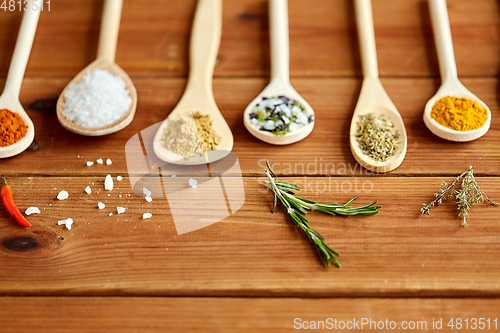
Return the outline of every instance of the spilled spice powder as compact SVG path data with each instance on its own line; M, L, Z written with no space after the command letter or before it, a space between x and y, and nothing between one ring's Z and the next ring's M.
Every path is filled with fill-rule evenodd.
M221 138L212 127L212 121L208 115L203 115L199 112L183 114L171 119L166 120L169 122L162 138L164 147L186 159L202 153L208 150L216 150L217 145L220 144Z
M6 109L2 109L0 112L0 147L4 147L9 146L17 142L21 139L26 135L28 126L25 123L21 116L18 114Z

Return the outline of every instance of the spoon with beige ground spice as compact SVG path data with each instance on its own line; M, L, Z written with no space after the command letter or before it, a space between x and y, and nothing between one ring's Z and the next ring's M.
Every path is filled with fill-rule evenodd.
M233 136L230 129L215 103L212 87L212 78L220 42L222 23L222 0L199 0L192 29L190 45L190 71L186 89L180 101L159 128L154 138L153 147L156 155L163 161L175 164L195 165L213 162L223 158L229 154L233 146ZM176 151L175 145L181 147Z

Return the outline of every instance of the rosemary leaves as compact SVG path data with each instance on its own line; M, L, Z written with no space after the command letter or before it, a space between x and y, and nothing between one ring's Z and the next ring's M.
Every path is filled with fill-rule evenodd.
M394 130L394 124L383 115L376 116L375 114L371 113L365 115L360 115L357 125L356 139L362 152L378 162L382 161L383 162L395 154L399 146L399 133Z
M286 210L287 214L291 217L297 227L301 228L315 246L324 267L328 267L332 263L341 268L341 265L337 258L341 255L333 249L327 244L322 236L310 227L309 222L305 215L309 211L315 210L326 214L335 215L353 216L360 215L372 215L378 213L381 206L375 206L377 200L365 206L355 207L350 207L351 203L359 196L353 198L343 205L335 203L321 204L315 201L294 196L294 191L300 191L299 186L291 183L279 181L277 176L270 167L268 161L266 161L267 167L265 171L268 180L263 182L263 185L269 188L274 194L274 204L272 210L273 214L276 209L278 198Z
M497 206L500 204L488 198L484 192L480 190L473 174L473 166L470 166L470 168L457 177L455 180L449 183L443 181L441 189L436 193L434 194L436 198L428 204L423 204L421 211L423 215L425 213L430 214L430 208L437 204L441 203L449 198L455 198L460 212L458 216L463 218L462 226L467 226L466 218L468 217L470 209L473 205L485 200L491 204ZM461 180L460 189L456 191L455 187Z

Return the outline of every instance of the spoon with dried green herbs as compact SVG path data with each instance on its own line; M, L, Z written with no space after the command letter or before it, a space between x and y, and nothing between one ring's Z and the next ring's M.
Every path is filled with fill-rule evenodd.
M353 116L350 129L350 143L351 151L356 161L366 169L377 172L387 172L395 169L401 164L406 154L407 144L407 137L403 119L383 87L379 78L371 4L371 0L355 0L356 17L364 78L359 98Z
M327 244L322 236L310 227L309 221L305 216L308 211L318 211L326 214L335 215L351 216L362 215L369 215L378 214L380 206L375 206L376 201L366 205L358 207L350 207L351 203L360 196L353 198L343 205L335 203L321 204L315 201L295 196L293 191L300 191L300 187L296 184L280 181L269 165L268 161L266 161L267 168L265 172L268 179L261 184L265 186L274 193L274 204L272 210L272 214L275 211L278 200L282 203L287 213L292 219L297 227L301 228L315 246L324 267L328 267L332 263L341 268L341 265L337 258L341 255L333 249Z
M460 211L458 216L463 218L462 226L467 226L466 218L469 216L469 212L472 206L482 201L482 202L486 201L495 206L499 206L498 203L488 198L484 192L479 187L473 174L473 166L470 166L470 168L457 177L455 180L449 183L443 181L442 187L438 192L434 194L435 199L428 204L423 204L421 210L422 214L430 214L430 208L436 204L440 204L448 199L455 198L457 204ZM456 191L455 187L459 181L460 183L460 189Z

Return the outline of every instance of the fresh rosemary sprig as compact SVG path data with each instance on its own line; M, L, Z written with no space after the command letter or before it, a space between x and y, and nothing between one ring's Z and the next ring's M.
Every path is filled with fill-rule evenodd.
M430 208L436 204L440 204L449 198L455 197L460 212L458 216L463 218L462 226L467 226L466 218L468 217L471 207L475 204L486 199L491 204L497 206L500 204L488 198L484 192L480 190L473 174L473 166L470 166L470 168L457 177L453 182L449 183L443 182L442 187L438 192L434 194L436 198L428 204L423 204L421 210L422 214L430 214ZM457 191L454 186L461 180L460 189Z
M332 263L341 268L341 264L335 256L339 257L341 255L324 242L324 238L310 227L308 219L304 216L309 211L316 210L327 214L334 215L354 216L357 215L372 215L378 213L381 206L373 206L378 202L376 201L370 204L359 207L350 207L350 204L360 196L356 196L343 205L335 203L325 204L321 204L315 201L294 196L294 191L300 191L299 186L295 184L279 181L277 176L270 167L268 160L266 163L268 168L265 172L269 180L262 183L274 193L274 204L272 210L273 214L276 208L278 199L283 205L295 224L303 230L313 244L314 243L324 267L328 266Z

